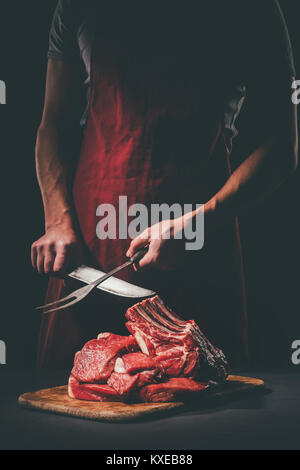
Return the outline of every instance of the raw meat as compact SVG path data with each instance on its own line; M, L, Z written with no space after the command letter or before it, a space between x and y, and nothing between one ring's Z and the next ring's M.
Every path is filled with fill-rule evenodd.
M183 398L183 396L202 392L211 386L211 381L221 382L226 379L228 372L228 367L226 359L222 351L211 344L193 320L184 321L164 305L160 297L156 296L137 304L126 311L127 327L132 336L121 336L110 333L101 333L97 339L89 341L75 356L74 363L69 382L69 395L73 398L98 401L127 401L164 402Z
M143 386L140 391L140 397L142 401L149 402L164 402L173 401L176 399L180 398L181 395L186 395L202 392L210 387L209 383L202 382L197 382L192 379L186 378L172 378L165 382Z
M154 378L159 375L159 369L154 369L152 370L148 370L132 375L127 373L123 373L113 372L107 382L110 386L116 390L120 395L124 395L145 385L153 382Z
M193 320L184 321L168 308L164 304L157 295L153 298L145 300L135 305L127 310L126 317L128 321L126 325L128 329L135 337L142 351L147 355L159 357L163 364L166 375L173 376L181 375L201 378L211 380L224 380L228 373L228 367L226 359L222 351L211 344Z
M96 401L105 402L118 401L122 401L122 398L113 388L106 384L99 384L81 383L71 374L69 379L68 388L68 393L70 397L82 400Z
M117 359L115 365L115 369L114 367L115 372L124 373L134 374L141 371L156 368L156 364L155 360L149 357L141 352L137 352L133 353L127 354Z
M97 339L87 342L81 351L75 355L74 365L72 371L72 375L82 382L105 382L110 376L114 368L117 357L123 353L136 350L137 346L136 339L132 336L121 336L110 333L101 333Z
M124 395L135 389L136 383L138 379L138 374L135 375L123 374L117 372L113 372L108 380L108 385L115 389L117 393L121 394L119 395Z

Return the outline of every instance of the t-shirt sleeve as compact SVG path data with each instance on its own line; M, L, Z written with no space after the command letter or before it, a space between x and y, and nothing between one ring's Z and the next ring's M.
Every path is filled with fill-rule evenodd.
M56 7L52 21L49 38L48 58L60 60L75 61L79 58L79 48L77 39L78 19L78 9L76 0L59 0Z

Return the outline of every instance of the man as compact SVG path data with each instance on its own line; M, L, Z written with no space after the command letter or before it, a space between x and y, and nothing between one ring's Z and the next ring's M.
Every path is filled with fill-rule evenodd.
M104 5L97 1L59 0L51 28L44 113L37 137L36 153L37 173L45 208L45 234L32 245L32 264L41 273L58 274L83 260L106 271L120 264L137 249L148 244L149 249L136 270L128 270L119 275L124 279L156 290L179 314L196 320L211 340L224 349L232 363L237 364L247 360L247 314L237 215L273 191L296 167L297 157L296 107L291 103L291 84L295 74L288 35L279 5L276 1L260 2L213 1L182 6L167 1L160 5L139 2ZM118 239L99 239L96 233L98 205L108 203L117 208L120 195L126 195L129 204L144 204L150 208L152 203L204 204L205 228L204 250L187 253L176 235L197 216L195 209L183 218L168 220L146 230L134 240ZM68 365L82 343L106 327L107 315L104 299L96 296L90 304L45 316L42 322L39 351L39 367ZM236 134L235 123L244 101L250 117L245 132L245 154L241 156L241 163L232 172L230 158L232 139ZM81 120L83 139L78 162L71 141L80 132L77 128L82 84L88 99ZM72 288L55 276L50 279L46 301L56 300ZM120 315L111 321L116 325L123 321Z

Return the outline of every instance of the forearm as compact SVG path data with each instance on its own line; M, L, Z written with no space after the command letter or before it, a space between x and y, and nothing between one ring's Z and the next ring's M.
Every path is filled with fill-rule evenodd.
M236 169L223 186L215 195L200 208L184 215L182 222L179 224L182 228L190 224L200 211L204 211L204 222L206 235L215 232L217 228L231 220L236 216L266 197L278 187L296 167L298 147L297 138L279 142L274 139L260 147L251 155ZM286 145L286 142L292 142L292 145Z
M297 139L283 139L279 140L274 138L260 147L253 153L236 169L223 186L204 206L207 222L213 226L221 224L243 212L268 196L284 181L295 168L297 159Z
M205 204L204 209L207 214L207 221L211 220L217 224L222 221L240 214L246 209L254 205L265 198L275 190L295 169L297 165L298 155L298 141L297 108L288 101L286 110L278 118L277 126L274 126L273 135L262 145L255 150L233 173L221 189Z
M284 178L287 176L288 172L283 158L277 158L276 154L278 151L274 142L268 142L259 148L251 155L236 169L223 186L207 203L207 209L212 208L219 217L234 216L238 215L246 209L254 205L258 202L263 199L281 184Z
M60 131L57 125L51 124L42 124L38 130L36 146L36 166L37 176L42 196L45 215L45 223L46 229L54 226L68 224L72 225L73 221L73 214L71 190L72 169L68 160L63 154L62 147L60 143Z
M74 155L77 151L77 129L78 123L77 102L78 91L76 78L77 68L72 64L63 61L50 59L48 62L45 99L42 121L38 131L36 145L36 171L44 205L45 219L45 233L32 244L31 251L32 266L41 273L62 272L81 263L82 259L81 241L73 211L72 183L75 160Z

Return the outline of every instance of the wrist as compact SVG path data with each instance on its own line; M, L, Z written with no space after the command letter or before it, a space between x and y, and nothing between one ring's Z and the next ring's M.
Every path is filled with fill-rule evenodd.
M205 233L208 234L215 232L215 231L221 223L222 218L222 214L215 198L211 198L208 202L204 204L204 219Z
M58 227L68 230L72 229L73 231L74 229L74 224L73 217L70 209L65 209L59 212L55 211L54 213L45 213L45 230L47 231Z

